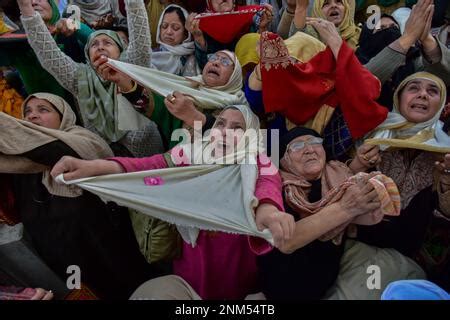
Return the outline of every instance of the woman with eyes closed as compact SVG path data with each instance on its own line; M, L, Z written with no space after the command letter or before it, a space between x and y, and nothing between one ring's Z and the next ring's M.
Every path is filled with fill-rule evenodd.
M201 230L197 238L195 246L187 242L183 242L181 256L173 261L174 275L151 280L139 287L133 295L131 299L242 299L247 295L259 291L258 272L256 265L256 256L270 251L271 247L266 241L242 235ZM259 120L246 105L232 105L225 108L218 116L209 136L205 137L203 148L197 148L194 154L195 163L217 163L238 164L239 171L247 178L246 183L253 184L252 195L259 200L257 207L253 208L258 229L262 230L268 227L274 238L276 246L281 246L292 235L294 218L284 212L281 195L281 182L278 171L263 173L263 169L271 166L267 159L256 146L257 140L246 136L247 131L259 130ZM52 176L63 174L65 180L109 174L159 169L177 166L189 166L192 162L184 152L185 148L176 146L171 152L140 159L132 158L114 158L107 160L84 161L70 157L64 157L53 167ZM192 187L206 193L213 203L219 205L223 200L223 194L219 192L209 192L207 187L192 183ZM247 157L256 157L255 164L243 163ZM246 188L240 182L235 188ZM217 181L218 184L232 183L228 181ZM214 152L205 151L209 149Z
M126 299L140 283L155 275L141 254L133 233L127 210L112 203L106 204L90 192L55 184L50 174L50 168L63 156L71 156L84 159L96 159L110 157L114 154L103 139L86 129L75 125L75 115L67 102L58 96L46 93L35 93L27 98L22 107L22 121L0 112L0 124L2 131L0 138L0 173L5 174L11 181L11 189L14 195L18 214L33 247L48 266L63 280L67 279L67 268L73 264L81 268L81 283L87 285L100 299Z
M197 66L194 53L195 47L190 33L186 30L185 25L188 13L185 9L177 5L171 4L164 9L159 21L157 30L156 41L159 45L159 50L152 52L151 63L156 69L178 75L187 76L195 76L201 73L200 69Z

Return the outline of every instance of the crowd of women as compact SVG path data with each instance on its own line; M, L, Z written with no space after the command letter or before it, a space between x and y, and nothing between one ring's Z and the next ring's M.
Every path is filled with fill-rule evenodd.
M67 279L67 266L79 265L84 295L100 299L340 299L448 298L450 287L450 116L446 89L450 86L449 2L437 0L375 1L351 0L290 0L250 1L220 0L170 1L119 0L105 1L8 0L0 10L0 69L2 82L0 120L0 225L21 223L36 252L61 279ZM40 290L0 287L0 292L17 292L34 299L50 299L53 294ZM370 285L370 267L379 267L379 279ZM378 5L377 15L366 14L367 6Z

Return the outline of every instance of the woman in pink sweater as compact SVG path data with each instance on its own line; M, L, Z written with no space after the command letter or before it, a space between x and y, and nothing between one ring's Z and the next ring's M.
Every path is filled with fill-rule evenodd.
M271 250L270 244L263 239L220 232L200 231L195 248L184 241L181 256L173 262L175 276L170 276L152 280L142 285L132 297L139 299L162 298L244 299L248 294L259 292L256 257ZM226 107L217 118L207 142L200 151L202 158L206 162L224 160L228 164L231 157L243 166L252 165L243 163L249 154L256 154L257 165L253 164L258 171L255 187L255 196L258 200L258 205L255 211L256 224L260 230L268 228L273 234L275 247L280 247L292 236L294 229L294 219L284 211L281 189L281 179L277 170L271 170L273 166L264 155L260 154L258 149L259 143L246 135L252 130L256 133L259 128L259 121L246 105ZM54 177L64 172L64 180L71 180L85 177L116 173L131 172L187 165L192 164L185 147L174 147L169 153L145 158L112 158L108 160L97 160L89 161L66 157L62 158L51 171ZM205 155L205 145L210 145L210 155ZM198 163L199 154L194 154L194 162ZM208 186L196 186L200 189Z

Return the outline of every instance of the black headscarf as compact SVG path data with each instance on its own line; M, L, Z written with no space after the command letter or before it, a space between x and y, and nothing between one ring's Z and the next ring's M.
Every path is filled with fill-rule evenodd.
M374 57L386 47L393 42L398 39L401 35L398 22L391 16L386 14L382 14L380 18L388 18L394 21L398 25L396 26L381 30L373 34L373 29L370 29L365 23L362 29L359 41L359 46L355 53L361 63L362 64L366 64Z
M400 38L401 34L399 27L392 27L373 33L373 30L368 28L367 23L363 27L360 38L359 46L355 53L361 63L362 64L366 64L374 57L386 47L399 38ZM400 82L410 75L416 72L414 64L414 60L420 55L420 49L414 46L410 48L406 55L406 60L405 65L400 66L394 73L390 79L384 83L379 98L377 102L386 107L391 111L393 107L393 95ZM391 18L398 26L397 21L391 16L384 13L381 17Z
M281 137L280 142L280 158L284 156L285 152L287 151L287 147L290 142L296 138L302 136L309 135L317 137L322 138L319 133L318 134L315 130L304 127L294 127Z

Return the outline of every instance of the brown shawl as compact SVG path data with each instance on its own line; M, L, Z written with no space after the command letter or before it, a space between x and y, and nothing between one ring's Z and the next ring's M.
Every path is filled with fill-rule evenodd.
M72 186L60 185L55 182L50 175L50 168L41 164L36 163L20 155L54 141L60 140L71 148L83 159L94 159L110 157L113 153L107 144L98 136L84 128L75 125L76 119L75 115L67 102L60 97L52 94L44 93L36 93L27 97L22 106L22 115L24 107L32 97L46 100L52 104L62 115L61 124L59 130L51 129L36 125L30 122L14 118L3 113L0 113L0 126L1 130L0 141L0 173L36 173L43 172L42 182L50 193L58 196L75 197L81 195L81 189Z
M332 240L336 244L340 244L345 231L351 224L370 225L377 224L383 219L384 215L400 215L400 198L398 189L392 179L383 175L379 172L368 173L360 173L355 176L345 164L338 161L329 161L323 170L321 179L322 197L319 201L312 203L308 201L308 197L311 187L311 183L304 178L292 172L289 167L288 154L286 153L285 157L281 160L281 164L284 170L280 170L282 178L286 201L291 208L302 218L315 214L323 208L340 200L347 189L351 186L357 183L358 179L365 179L369 175L369 182L374 186L379 198L381 202L381 207L373 212L351 219L322 235L318 240L325 241ZM355 232L356 230L353 225L349 230Z

